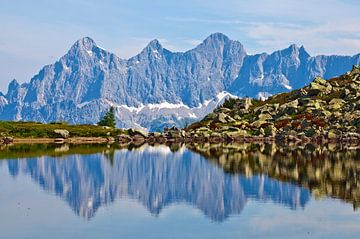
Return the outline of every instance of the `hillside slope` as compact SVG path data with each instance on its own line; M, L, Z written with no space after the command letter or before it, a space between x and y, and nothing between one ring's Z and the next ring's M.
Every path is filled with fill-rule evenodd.
M285 138L296 140L305 140L310 138L318 140L360 140L360 67L354 66L352 70L341 76L327 81L319 77L315 78L309 85L303 88L289 92L275 95L264 101L257 100L253 100L249 98L239 99L229 99L222 106L216 109L199 122L193 124L186 128L187 134L202 137L226 137L234 139L252 136L259 136Z

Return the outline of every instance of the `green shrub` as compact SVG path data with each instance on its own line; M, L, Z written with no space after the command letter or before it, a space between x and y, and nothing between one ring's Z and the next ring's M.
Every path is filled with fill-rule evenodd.
M232 98L230 97L226 99L222 105L223 108L234 109L235 104L236 105L237 100L236 98Z

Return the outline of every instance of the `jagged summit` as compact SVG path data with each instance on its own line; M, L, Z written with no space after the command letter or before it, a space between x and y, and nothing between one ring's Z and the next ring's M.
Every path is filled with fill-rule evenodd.
M154 49L152 50L161 49L162 47L162 46L158 40L157 39L153 39L155 40L150 41L148 45L146 46L146 50L147 48L150 49Z
M299 46L295 44L292 44L288 46L288 47L281 50L275 51L272 55L276 54L287 55L289 56L294 55L299 55L300 50Z
M148 56L147 55L158 57L158 54L161 54L163 50L163 48L160 42L156 39L155 39L151 41L150 41L146 47L142 50L140 54L137 55L139 56L144 55Z
M76 41L73 45L73 47L78 48L83 48L89 50L93 48L95 46L97 46L95 42L92 38L88 37L84 37Z
M225 34L221 33L214 33L210 35L203 41L206 42L225 42L230 41L229 36L228 38Z
M302 45L299 50L300 59L301 58L307 58L311 57L309 53L308 53L303 45Z
M20 86L19 82L15 79L14 79L9 83L8 87L7 96L11 97L9 96L15 91L17 91Z
M102 48L99 48L96 43L92 38L88 37L83 37L75 42L65 56L74 56L81 57L79 56L87 57L91 57L95 54L92 53L95 51L100 51L98 50Z
M300 47L296 44L294 43L289 45L288 49L290 49L294 51L299 51Z
M19 82L15 79L14 79L9 83L8 90L9 92L10 90L18 87L19 86L20 86Z
M239 44L243 51L245 51L241 43L239 42L230 40L227 36L221 33L214 33L209 36L199 45L194 49L205 49L207 50L213 48L213 49L217 49L226 45L231 45L229 44L235 43Z

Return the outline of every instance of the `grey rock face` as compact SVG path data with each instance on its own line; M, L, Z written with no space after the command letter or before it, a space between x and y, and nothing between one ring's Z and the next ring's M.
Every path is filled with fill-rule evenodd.
M174 53L162 47L157 40L151 41L141 53L127 60L121 59L115 55L101 48L89 37L78 40L63 57L53 64L46 66L26 84L19 85L16 81L11 81L7 95L0 94L0 119L13 120L30 120L43 122L58 121L67 121L71 123L95 123L111 104L117 107L118 127L135 127L156 130L166 125L173 124L180 126L188 121L192 121L201 118L212 110L218 103L222 101L228 92L236 96L267 97L273 94L299 88L309 83L316 76L328 78L339 75L351 69L352 65L360 63L360 54L353 56L321 56L311 57L305 50L294 45L271 54L248 55L240 42L231 40L221 33L214 33L195 48L183 53ZM209 108L209 102L213 102Z

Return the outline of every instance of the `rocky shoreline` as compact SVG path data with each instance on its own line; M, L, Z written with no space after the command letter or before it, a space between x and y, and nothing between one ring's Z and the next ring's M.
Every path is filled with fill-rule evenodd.
M200 134L189 133L183 130L174 127L169 129L165 129L164 133L147 133L135 130L131 130L132 134L120 135L115 138L115 142L125 143L138 142L144 142L152 144L156 143L160 144L173 143L240 143L268 143L266 142L285 143L289 142L296 143L316 143L318 144L335 143L360 144L360 138L353 135L341 135L337 137L328 138L328 135L321 135L313 137L308 137L304 135L299 136L294 135L258 136L231 136L226 134L222 135Z
M14 138L8 137L0 138L0 144L9 144L18 143L22 144L31 143L65 143L80 144L103 143L110 143L131 144L129 143L141 144L145 143L152 144L186 143L208 143L212 144L225 143L279 143L284 144L288 143L303 144L311 143L322 144L326 144L330 143L341 144L345 143L348 144L360 145L360 138L353 134L347 135L340 135L336 137L329 138L326 134L313 137L308 137L304 135L287 135L265 136L231 136L226 134L222 135L216 135L197 134L189 133L183 130L174 127L166 130L162 133L148 133L143 131L131 129L129 134L121 134L115 137L81 137L59 138Z

